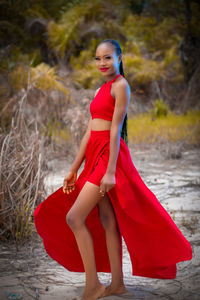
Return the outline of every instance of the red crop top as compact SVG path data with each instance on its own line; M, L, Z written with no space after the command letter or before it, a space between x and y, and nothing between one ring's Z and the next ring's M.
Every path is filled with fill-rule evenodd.
M114 112L115 100L112 96L110 92L111 88L112 82L116 80L122 74L118 74L116 77L108 82L104 82L104 83L100 88L98 92L90 104L90 111L92 118L92 119L97 118L99 118L107 120L112 121L113 113Z

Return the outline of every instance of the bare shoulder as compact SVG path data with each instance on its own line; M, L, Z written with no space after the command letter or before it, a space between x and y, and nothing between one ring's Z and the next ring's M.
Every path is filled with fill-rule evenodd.
M114 85L118 88L126 89L130 89L130 87L128 81L122 76L115 82L116 84Z
M126 96L130 97L130 93L131 93L130 87L128 82L122 75L121 78L120 78L114 82L114 87L113 92L116 99L117 94L118 95L128 95Z

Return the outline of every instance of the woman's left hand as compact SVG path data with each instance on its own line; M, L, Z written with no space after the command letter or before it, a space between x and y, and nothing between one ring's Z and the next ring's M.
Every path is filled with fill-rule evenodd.
M115 177L114 173L112 174L111 174L107 172L106 172L104 176L102 178L100 184L100 192L102 196L111 189L115 186Z

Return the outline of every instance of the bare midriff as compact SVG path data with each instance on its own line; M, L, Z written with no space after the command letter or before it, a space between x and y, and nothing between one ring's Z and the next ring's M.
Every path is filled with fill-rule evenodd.
M94 118L92 121L92 127L91 129L95 131L106 130L110 130L111 126L111 123L113 122L99 118Z

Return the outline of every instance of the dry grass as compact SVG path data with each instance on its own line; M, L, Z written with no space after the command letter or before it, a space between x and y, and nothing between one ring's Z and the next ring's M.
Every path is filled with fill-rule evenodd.
M43 155L44 147L44 140L40 135L37 126L37 122L33 119L29 122L24 113L26 104L27 92L24 91L24 95L17 104L13 113L12 120L9 132L5 133L1 133L0 138L0 221L0 240L14 239L17 244L30 236L33 230L33 212L36 205L45 197L44 192L43 179L45 175L45 156Z
M185 114L176 115L174 112L169 112L166 116L162 116L157 118L152 118L152 113L145 113L136 115L129 120L128 125L128 130L129 138L132 142L137 143L150 143L150 144L162 142L168 142L172 143L177 142L181 143L199 145L200 143L200 111L194 111L190 110Z

